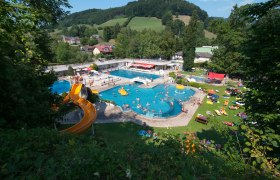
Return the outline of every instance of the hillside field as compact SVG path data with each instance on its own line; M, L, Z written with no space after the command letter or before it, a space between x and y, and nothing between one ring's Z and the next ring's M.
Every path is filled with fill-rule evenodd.
M118 25L123 25L123 23L129 18L115 18L117 19L112 19L108 21L107 21L104 23L99 25L99 27L114 26L118 23L120 24Z
M145 29L149 29L157 31L161 31L164 30L165 26L163 26L161 20L155 17L134 17L127 26L134 30L141 31Z

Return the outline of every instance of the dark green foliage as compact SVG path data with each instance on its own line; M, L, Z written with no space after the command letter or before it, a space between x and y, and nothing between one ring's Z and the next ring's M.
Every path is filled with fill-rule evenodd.
M218 19L211 22L211 30L217 34L216 42L219 47L214 53L213 57L211 59L211 63L208 64L210 69L215 72L226 73L230 75L242 75L242 61L244 56L241 52L241 45L244 41L246 37L246 22L242 16L241 11L247 7L245 6L238 9L235 5L234 8L227 22L226 20Z
M165 13L162 17L162 24L165 25L170 25L172 23L173 19L172 13L169 11Z
M211 178L216 179L237 177L243 179L253 179L261 175L255 173L250 167L246 167L236 150L237 145L228 131L218 133L214 132L222 137L226 137L232 139L224 144L225 152L221 151L209 151L206 149L197 150L195 154L187 154L184 152L185 146L184 136L175 135L162 134L163 140L159 140L147 143L140 136L136 136L136 130L130 133L134 138L132 142L120 140L108 144L108 140L98 135L103 134L96 125L96 137L66 135L45 129L40 129L13 131L1 131L1 137L0 142L2 147L0 150L0 164L1 168L0 179L19 179L23 178L32 179L96 179L124 179L131 176L132 178L137 179L196 179ZM131 131L129 124L122 124L124 132ZM200 132L197 137L205 138L204 132ZM130 176L126 172L130 170Z
M0 124L0 128L15 128L45 126L50 125L53 121L53 113L50 108L55 99L55 95L52 95L49 88L56 78L52 73L45 74L44 70L48 62L53 56L50 46L50 38L46 31L42 30L41 27L50 24L60 18L63 14L63 9L58 8L61 6L68 6L67 2L62 0L54 1L48 0L36 1L23 0L19 6L18 1L0 1L0 27L1 31L0 36L0 64L1 68L0 75L0 81L1 85L0 92L0 115L1 113Z
M179 37L183 35L185 30L185 25L183 21L177 19L174 21L172 21L171 25L171 29L174 35L178 36Z
M69 65L67 73L68 76L74 76L75 74L74 70L71 65L70 67Z
M160 58L170 59L172 55L174 55L176 47L176 42L174 38L173 39L173 34L167 31L161 32L160 33L153 31L149 30L145 30L141 32L134 31L129 28L125 28L120 32L116 40L116 46L114 50L114 55L121 58L125 57L138 58Z
M279 121L280 119L280 97L279 93L280 75L280 63L279 59L280 53L280 31L280 20L279 1L271 1L253 5L244 11L245 17L249 17L250 25L247 30L248 32L246 41L242 45L242 52L247 58L242 61L243 65L244 76L247 81L246 86L251 89L246 95L246 109L251 121L257 122L257 126L248 125L243 127L246 140L246 148L243 150L252 157L252 164L261 169L261 170L274 172L274 173L279 175L280 167L279 163L280 127Z
M113 31L112 28L107 26L108 27L104 27L103 30L103 37L104 41L108 42L111 38L112 39L113 35Z
M172 14L191 15L195 9L198 13L199 19L203 21L207 19L208 16L206 12L202 10L197 6L189 2L180 0L174 0L170 1L162 0L142 0L138 1L130 2L125 6L103 10L99 9L91 9L84 11L72 14L64 18L59 24L64 27L68 27L73 25L84 24L101 24L113 18L121 15L125 15L127 17L141 16L148 17L156 17L161 19L166 12L171 12Z
M91 57L89 54L82 52L81 52L79 48L74 46L71 46L67 43L60 42L52 46L56 49L52 50L54 51L56 56L55 57L57 63L66 64L68 64L80 62L84 62L91 61Z
M98 33L97 29L85 26L86 25L76 25L72 26L69 30L66 28L64 28L62 32L64 36L65 35L68 36L84 38L88 38L95 34L99 34Z
M98 40L97 40L94 38L81 38L80 41L82 45L87 45L92 46L98 44Z
M100 99L98 95L93 93L92 92L90 88L87 88L87 91L88 95L87 100L91 102L92 103L97 103L99 100Z
M189 71L194 66L195 50L196 45L197 47L198 38L199 38L198 34L199 26L198 19L196 11L193 12L192 17L189 24L186 28L185 34L183 38L184 43L183 50L183 58L184 60L183 65L183 69Z

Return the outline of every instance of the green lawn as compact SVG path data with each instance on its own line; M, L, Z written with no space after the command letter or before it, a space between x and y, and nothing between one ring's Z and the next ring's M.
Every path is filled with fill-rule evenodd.
M115 18L117 19L112 19L104 23L99 25L100 27L113 26L115 26L118 22L120 26L129 18Z
M205 71L202 69L200 69L196 68L194 72L186 71L180 71L179 73L187 75L202 76L204 75Z
M162 24L160 19L153 17L134 17L130 22L128 25L131 29L139 31L141 31L145 29L149 29L157 31L161 31L164 30L165 27Z

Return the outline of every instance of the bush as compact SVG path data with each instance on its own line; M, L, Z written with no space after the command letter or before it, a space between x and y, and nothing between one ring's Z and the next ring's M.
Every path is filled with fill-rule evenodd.
M207 89L207 86L205 84L194 82L189 82L188 85L193 87L198 88Z
M169 72L169 77L173 77L171 78L176 79L176 75L175 72Z
M98 102L100 98L99 97L97 94L92 93L90 88L87 88L88 96L87 100L91 102L91 103L95 103Z
M94 63L90 65L90 69L91 68L94 70L98 71L98 66Z
M74 70L71 65L70 67L69 65L67 73L68 76L74 76L75 75Z
M101 179L126 179L130 177L134 179L203 179L207 178L216 179L230 179L233 177L244 179L255 179L259 174L256 173L242 162L238 153L230 153L231 158L225 157L218 152L213 151L210 153L202 149L194 154L188 154L184 153L185 146L183 138L178 135L162 135L163 139L153 142L147 143L140 137L133 142L120 141L109 145L102 137L94 137L82 135L78 136L63 134L53 130L43 129L37 129L15 131L7 130L0 132L0 141L1 145L0 152L0 165L1 169L0 178L3 179ZM235 144L229 146L232 150Z

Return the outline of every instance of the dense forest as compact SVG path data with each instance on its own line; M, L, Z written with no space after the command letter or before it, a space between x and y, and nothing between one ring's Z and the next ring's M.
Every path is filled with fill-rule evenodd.
M206 21L208 17L207 13L203 10L202 10L197 6L189 2L182 0L138 0L140 1L129 2L126 6L108 9L104 10L96 9L90 9L85 11L74 13L65 17L60 23L60 26L64 27L68 27L73 25L82 24L90 24L90 25L103 23L109 20L119 16L131 17L135 16L156 17L161 19L164 14L168 11L172 12L172 14L191 15L194 10L196 10L198 14L199 20Z

